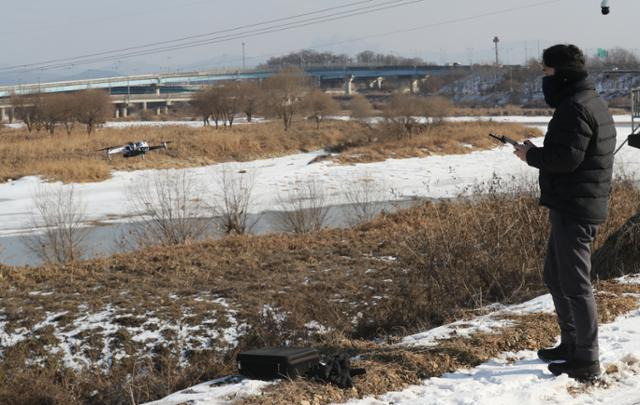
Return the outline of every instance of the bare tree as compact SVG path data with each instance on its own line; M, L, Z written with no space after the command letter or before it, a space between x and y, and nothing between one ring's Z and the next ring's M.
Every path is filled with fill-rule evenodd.
M295 67L299 68L303 68L306 66L328 66L335 65L342 66L351 63L351 58L346 54L337 55L330 52L319 52L314 50L304 49L304 50L293 52L287 55L270 58L263 66L270 69L279 69Z
M370 64L375 63L376 59L376 55L374 51L366 50L361 52L356 55L356 60L358 64L363 64L367 65Z
M109 96L105 91L96 89L82 91L76 94L75 98L77 102L77 121L85 125L88 134L92 133L96 126L105 122L111 110L111 104Z
M23 121L27 127L28 131L30 132L35 129L38 132L41 128L41 112L40 108L41 102L41 96L38 92L34 94L22 95L17 95L15 94L11 96L11 103L15 110L16 118Z
M244 81L237 84L238 96L240 100L240 110L246 114L247 122L251 122L253 115L258 111L258 103L261 97L262 90L256 82L252 81Z
M191 103L194 108L203 118L204 126L210 126L209 119L214 120L215 128L219 128L219 124L222 119L226 127L229 112L226 103L229 92L222 86L212 86L197 94Z
M278 195L277 200L281 210L278 214L278 221L284 231L298 233L306 233L319 230L325 226L329 216L328 199L323 189L315 178L307 181L297 180L289 185L289 189L285 195Z
M81 102L80 97L77 97L76 94L59 94L59 101L61 105L59 118L66 130L67 134L70 134L74 127L78 116L81 109L80 102Z
M262 67L273 69L277 69L289 67L297 67L302 68L306 66L338 66L342 67L355 62L359 64L400 65L410 65L425 64L425 61L420 58L408 58L390 54L382 54L367 50L357 54L355 59L345 54L338 55L331 52L319 52L314 50L304 49L304 50L293 52L287 55L270 58Z
M371 116L375 113L373 107L369 101L363 95L359 94L354 94L349 103L349 107L351 110L351 116L354 118L366 118Z
M207 90L201 90L195 94L190 103L191 107L197 115L202 117L203 121L203 126L209 126L210 124L209 119L211 115L211 109L208 103L208 95Z
M448 98L440 96L429 96L422 99L418 105L422 111L420 114L426 118L430 119L432 123L441 123L445 117L449 116L453 108L453 103Z
M132 207L144 220L135 229L133 233L137 243L141 246L147 246L157 244L168 245L185 243L203 238L206 234L210 221L201 217L207 211L204 202L204 190L199 187L192 175L185 171L166 171L158 172L141 186L137 184L129 190Z
M316 129L320 128L320 122L324 120L326 116L336 114L340 109L339 104L328 94L321 90L317 89L308 93L304 99L304 109L311 118L313 118L316 123Z
M640 61L634 53L624 48L617 47L612 49L607 50L606 57L602 58L595 56L587 58L587 65L589 68L604 69L636 69L640 68Z
M60 185L53 188L42 186L37 189L34 194L34 214L31 220L32 226L42 233L24 237L23 240L27 248L45 262L50 263L64 263L78 259L83 255L83 243L88 234L88 230L81 225L85 218L86 208L80 197L73 186L64 186Z
M240 97L240 91L238 82L228 82L221 89L219 101L219 110L224 121L224 126L226 127L228 122L229 127L232 127L236 115L242 108L242 101Z
M233 171L228 168L224 168L219 179L220 193L215 198L214 213L220 217L220 227L224 233L244 234L250 230L254 224L250 224L248 220L248 208L250 204L254 182L253 176L245 171Z
M222 107L223 99L222 89L219 87L211 87L207 92L208 94L207 99L208 107L210 112L210 116L213 120L215 124L215 129L219 128L219 123L223 118L223 111Z
M39 108L40 110L40 118L42 121L44 127L50 134L54 134L55 128L57 124L63 121L65 108L67 109L65 96L62 94L50 94L42 96Z
M346 207L347 219L350 224L353 225L370 221L378 214L383 203L390 199L390 188L384 182L378 181L366 172L363 176L351 182L343 184L343 191L346 198L349 203Z
M385 121L393 126L398 137L411 136L416 130L418 122L416 118L423 114L422 101L424 100L417 97L398 93L393 95L387 106L385 107L384 112Z
M265 93L262 98L261 104L265 112L282 119L284 125L284 129L287 130L291 127L292 119L296 113L300 113L303 106L302 100L307 90L307 81L302 71L293 69L288 69L269 77L264 81L263 86Z

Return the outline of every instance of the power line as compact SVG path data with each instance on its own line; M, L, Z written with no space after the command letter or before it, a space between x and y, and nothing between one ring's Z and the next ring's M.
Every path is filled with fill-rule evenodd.
M343 13L337 16L325 16L312 19L310 22L297 22L241 33L232 36L228 35L216 38L204 40L178 45L141 51L120 55L116 57L107 57L100 59L85 60L80 63L75 63L76 65L92 63L148 55L175 50L179 50L201 46L225 42L238 39L242 39L259 35L284 31L296 28L304 27L321 23L334 21L354 16L369 14L374 12L422 2L426 0L414 0L410 1L404 0L404 3L381 7L367 9L366 11ZM60 64L59 66L47 67L47 69L63 67L69 64ZM391 3L399 3L395 0Z
M226 35L188 43L149 49L108 56L80 59L81 57L59 60L64 62L41 66L37 64L22 65L9 68L0 69L6 73L13 73L40 70L51 70L63 67L88 64L106 61L122 59L159 53L213 44L265 34L283 31L342 19L421 2L425 0L394 0L378 4L365 9L359 8L312 18L234 34ZM469 21L559 2L564 0L548 0L517 7L512 7L471 16L447 20L423 25L407 29L396 30L383 33L369 35L353 39L315 46L309 49L313 49L360 41L367 39L381 37L410 32L456 23ZM306 13L306 16L337 8L332 8ZM365 0L350 4L351 7L358 4L370 2L374 0ZM177 39L169 41L159 42L165 44L182 41L185 39ZM267 25L268 21L249 25L246 27L252 26ZM216 31L219 32L227 32L236 31L241 28L237 27L228 30ZM99 53L93 55L105 55L116 51ZM250 56L252 59L271 55ZM300 17L288 17L276 20L284 20ZM132 47L127 49L138 49L141 47ZM70 60L79 60L79 61L71 63Z
M319 49L339 45L361 41L374 38L378 38L405 33L418 31L430 28L452 24L477 20L493 16L504 14L561 2L565 0L547 0L521 6L502 9L479 14L436 22L409 28L390 31L334 42L309 47L306 49ZM279 55L284 52L275 52L247 57L247 59L256 59ZM538 40L538 48L540 44Z
M452 24L477 20L502 14L506 14L516 11L525 10L531 8L544 6L550 4L561 2L565 0L547 0L541 2L533 3L518 7L512 7L488 12L465 17L458 18L431 23L410 28L401 29L363 36L361 37L348 39L341 41L327 43L308 47L308 49L317 49L367 40L367 39L387 37L388 36L407 33ZM263 58L282 54L282 52L272 52L272 53L257 55L246 58L251 59ZM541 45L538 42L538 47Z
M187 36L170 40L150 43L142 45L82 55L74 57L54 59L35 63L2 67L0 71L15 70L23 71L36 70L42 68L48 68L48 65L64 63L65 66L75 61L80 61L73 64L79 64L84 59L93 58L113 54L114 59L121 59L120 54L124 52L139 50L143 50L147 48L182 42L189 40L233 32L289 20L293 20L309 16L333 11L346 8L351 8L362 4L375 2L381 0L361 0L344 5L320 9L313 11L275 19L249 24L202 34ZM398 3L406 0L388 0L378 5L374 5L374 7L391 3ZM366 9L363 7L343 11L346 13ZM321 18L341 14L337 13L318 17L315 18ZM290 24L302 22L308 20L301 20ZM180 45L187 47L190 43Z

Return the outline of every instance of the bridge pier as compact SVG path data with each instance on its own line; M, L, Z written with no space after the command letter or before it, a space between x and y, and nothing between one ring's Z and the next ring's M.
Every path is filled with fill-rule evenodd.
M381 77L377 77L376 79L370 82L369 86L370 88L374 88L381 89L382 87L383 78Z
M119 118L121 117L126 118L128 114L128 110L127 105L116 105L115 112L115 118Z
M5 107L0 107L0 122L4 122L8 121L8 117L7 112Z
M349 97L353 94L352 84L355 77L356 76L350 75L346 77L345 76L344 89L344 94L345 96Z
M420 79L418 78L411 78L410 81L410 92L411 94L415 94L419 93L420 89L419 82L420 84Z
M143 102L142 103L142 107L143 111L147 111L147 102L145 101Z

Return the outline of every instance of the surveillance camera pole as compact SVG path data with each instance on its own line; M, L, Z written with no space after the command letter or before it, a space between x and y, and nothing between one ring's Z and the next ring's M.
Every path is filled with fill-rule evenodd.
M495 48L496 66L499 66L499 58L498 47L499 39L496 35L493 39L494 45L495 43Z

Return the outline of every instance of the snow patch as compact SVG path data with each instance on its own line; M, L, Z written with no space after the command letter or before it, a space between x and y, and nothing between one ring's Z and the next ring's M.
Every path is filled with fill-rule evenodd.
M533 299L521 304L506 306L499 304L493 304L478 311L485 312L491 311L490 314L481 316L468 320L461 320L432 329L428 331L405 337L400 341L399 345L418 346L433 346L437 345L439 340L448 339L454 337L468 337L476 333L488 333L497 332L502 328L508 327L514 325L513 321L504 318L510 315L525 315L535 313L554 313L553 302L550 295L548 294Z
M230 404L239 399L248 396L260 394L261 390L276 382L268 382L255 380L251 380L238 376L231 376L217 379L197 385L170 395L160 400L146 403L146 405L178 405L182 404L199 405L223 405Z

